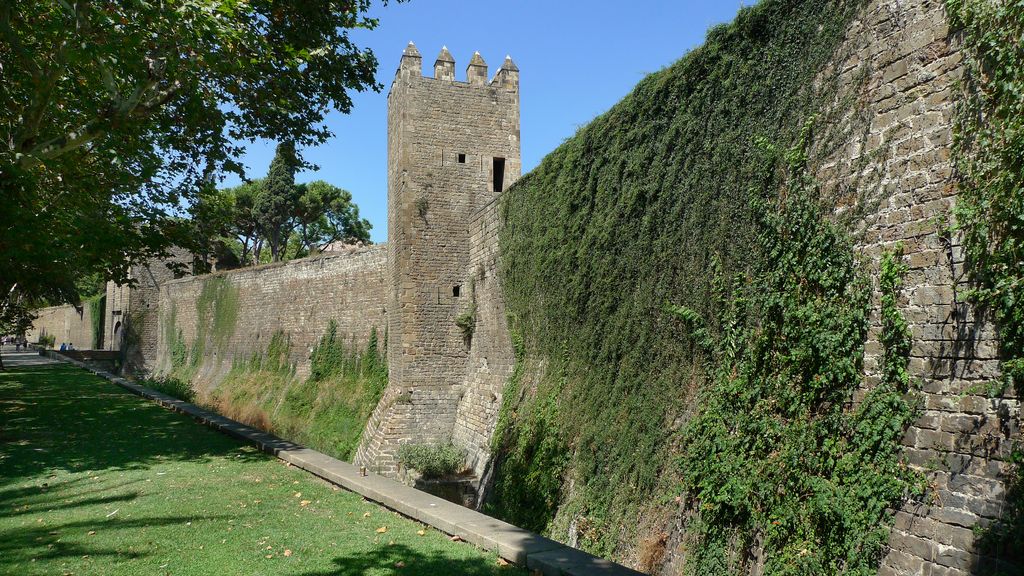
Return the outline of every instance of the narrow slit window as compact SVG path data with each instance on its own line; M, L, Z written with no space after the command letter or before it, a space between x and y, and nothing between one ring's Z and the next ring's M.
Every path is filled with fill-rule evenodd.
M495 157L493 160L493 190L496 192L502 192L503 188L505 165L505 158Z
M452 295L457 298L461 296L461 286L459 285L454 285L452 289Z
M462 153L458 153L460 154L457 154L457 162L461 164L465 164L466 162L466 154Z

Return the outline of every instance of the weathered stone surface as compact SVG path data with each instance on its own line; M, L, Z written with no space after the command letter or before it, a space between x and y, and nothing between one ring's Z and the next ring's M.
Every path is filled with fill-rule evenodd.
M421 56L406 50L388 96L389 204L388 237L389 387L369 422L355 460L391 477L398 471L394 454L401 443L456 443L467 448L473 468L482 469L486 456L480 456L491 413L496 414L492 389L500 387L506 377L500 366L491 378L474 379L492 355L491 337L507 337L505 328L490 320L495 308L490 297L497 288L492 269L488 284L487 262L475 241L483 241L475 216L518 178L520 171L518 69L508 59L489 84L484 81L487 66L478 54L471 59L467 82L454 81L446 72L437 78L423 77ZM455 320L476 308L472 337L467 337ZM483 415L476 413L481 396L491 406ZM488 388L485 392L473 388L478 384Z
M40 337L47 335L55 337L55 346L59 348L61 344L73 344L76 349L89 349L94 346L92 324L91 318L88 307L78 307L71 305L60 305L40 309L35 312L38 316L30 330L26 333L26 337L29 342L38 342Z
M981 561L974 551L976 526L982 527L999 515L1004 494L1005 462L1012 439L1019 438L1020 403L1010 394L990 399L985 384L999 375L994 328L965 304L963 251L956 238L942 236L939 223L950 219L957 192L950 159L956 87L964 63L957 36L950 32L942 2L935 0L871 1L850 27L830 73L842 71L835 106L856 105L842 117L851 140L820 159L816 170L826 193L851 200L866 208L858 248L876 275L882 253L902 243L910 269L900 301L913 335L910 371L919 387L923 411L904 437L906 462L926 475L932 491L923 503L908 502L898 514L880 574L967 574ZM865 351L866 389L879 380L882 349L878 341L881 329L876 292L873 324Z

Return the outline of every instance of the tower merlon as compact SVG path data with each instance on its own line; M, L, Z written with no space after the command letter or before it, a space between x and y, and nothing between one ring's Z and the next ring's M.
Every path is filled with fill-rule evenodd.
M413 75L418 76L422 76L422 56L411 40L403 52L397 75L404 75L408 76Z
M519 69L513 61L510 56L507 55L501 67L490 84L496 85L511 91L517 91L519 86Z
M467 82L474 85L485 85L487 82L488 71L487 65L478 51L474 54L467 67Z
M440 53L437 58L434 65L434 78L440 80L452 82L455 78L455 61L446 46L443 46Z

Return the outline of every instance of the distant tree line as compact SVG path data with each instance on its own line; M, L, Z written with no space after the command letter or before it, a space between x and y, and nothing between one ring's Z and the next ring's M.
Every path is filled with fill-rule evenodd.
M292 143L286 142L279 145L266 177L249 181L233 188L217 189L208 186L189 209L197 243L194 249L202 262L214 264L221 269L299 258L318 253L333 243L369 243L370 222L360 216L350 192L321 180L296 185L294 175L301 166Z

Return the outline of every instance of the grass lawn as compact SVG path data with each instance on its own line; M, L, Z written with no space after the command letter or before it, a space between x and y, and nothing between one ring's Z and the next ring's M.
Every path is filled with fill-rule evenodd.
M0 374L0 574L35 575L332 575L523 574L517 567L500 566L497 556L464 543L451 542L445 535L328 484L183 417L131 395L107 381L68 365L17 368Z

